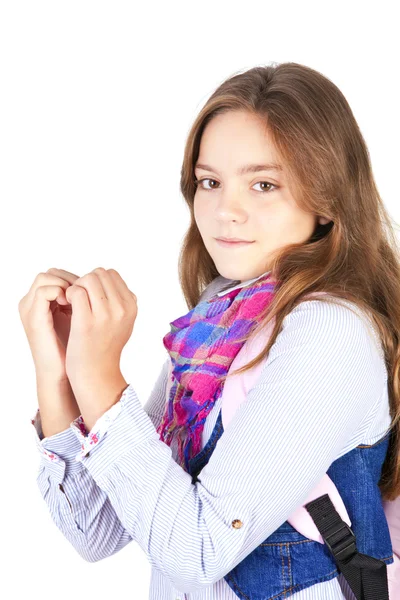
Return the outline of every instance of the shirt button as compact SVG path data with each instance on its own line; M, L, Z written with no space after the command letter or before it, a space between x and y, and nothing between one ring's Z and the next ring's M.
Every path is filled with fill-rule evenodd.
M233 522L232 520L232 527L237 528L241 528L243 524L241 520L237 519L236 518Z

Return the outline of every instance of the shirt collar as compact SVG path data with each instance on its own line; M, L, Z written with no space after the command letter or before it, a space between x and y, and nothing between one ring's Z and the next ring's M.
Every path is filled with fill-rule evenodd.
M272 272L270 271L266 271L266 272L257 277L240 283L234 286L224 290L217 293L218 296L221 296L229 292L238 288L240 288L252 283L257 280L259 279L268 273Z

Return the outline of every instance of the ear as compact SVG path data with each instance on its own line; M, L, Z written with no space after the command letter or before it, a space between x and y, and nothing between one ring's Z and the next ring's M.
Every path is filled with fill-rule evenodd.
M321 224L324 225L330 222L330 219L322 217L319 217L318 221L320 225Z

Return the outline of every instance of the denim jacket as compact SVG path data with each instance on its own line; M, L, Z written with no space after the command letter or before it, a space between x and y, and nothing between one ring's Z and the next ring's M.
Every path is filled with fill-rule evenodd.
M339 572L333 556L325 544L309 539L300 533L287 520L223 578L241 600L282 600L303 589L338 576ZM356 539L357 548L359 552L384 561L387 565L393 563L392 548L388 525L382 505L378 483L389 442L389 432L382 439L370 446L360 445L333 462L327 473L336 486L349 514ZM202 450L190 460L189 469L193 483L201 477L201 470L207 463L223 432L222 415L220 411L210 438Z

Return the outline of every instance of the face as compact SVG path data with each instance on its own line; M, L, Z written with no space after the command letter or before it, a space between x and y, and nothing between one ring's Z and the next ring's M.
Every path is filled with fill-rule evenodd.
M303 211L297 205L287 186L284 169L244 171L244 167L250 165L265 165L279 162L272 143L265 130L264 123L258 118L246 112L232 111L217 116L207 124L202 136L194 177L198 182L194 199L194 215L201 237L219 272L225 278L244 281L257 277L270 269L270 257L273 252L291 243L304 242L311 236L318 222L327 223L327 219ZM223 246L215 239L221 237L238 238L251 242L247 244Z

